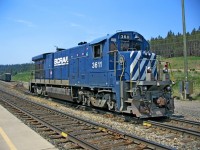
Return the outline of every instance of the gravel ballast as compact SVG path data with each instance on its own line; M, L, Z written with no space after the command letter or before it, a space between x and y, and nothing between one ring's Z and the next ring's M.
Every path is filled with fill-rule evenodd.
M175 115L179 115L184 117L186 119L200 122L200 100L191 101L187 100L176 100L174 101L175 105Z
M81 117L84 119L100 123L102 124L113 128L129 134L133 134L142 138L163 144L164 145L170 146L174 148L183 149L197 149L196 144L197 146L199 141L194 141L187 143L183 142L188 139L184 137L177 138L171 133L167 134L163 131L155 131L157 130L152 131L152 128L147 127L139 124L132 124L128 122L123 122L119 121L114 117L108 117L105 115L100 114L89 111L80 110L64 106L53 101L42 98L25 95L18 91L17 92L13 86L13 88L8 90L12 90L12 93L14 93L20 96L25 98L25 97L32 101L38 102L51 107L60 111L70 114L74 116ZM196 121L200 121L200 101L185 101L175 100L175 115L178 116L184 116L185 118L186 119ZM2 88L1 85L0 88Z

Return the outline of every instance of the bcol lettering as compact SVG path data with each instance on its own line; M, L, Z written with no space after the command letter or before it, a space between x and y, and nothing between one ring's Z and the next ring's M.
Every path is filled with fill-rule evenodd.
M68 65L69 61L68 63L68 56L64 57L56 58L54 60L54 66L67 65Z

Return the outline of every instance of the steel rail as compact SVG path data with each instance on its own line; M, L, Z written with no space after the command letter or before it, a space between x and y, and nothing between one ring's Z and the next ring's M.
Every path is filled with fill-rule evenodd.
M69 133L65 133L60 129L56 127L41 119L25 110L24 110L21 108L13 104L12 103L2 99L1 97L0 99L14 108L21 111L23 113L29 116L35 120L46 126L59 134L71 141L75 143L77 143L82 147L86 149L97 150L99 150L95 147L93 147L93 145L88 144L90 143L86 143L86 142L81 140L74 136Z
M179 121L180 122L187 123L192 125L196 125L200 126L200 122L189 120L178 118L174 117L170 117L171 120Z
M25 100L25 101L33 104L34 105L38 105L45 108L60 114L62 115L66 115L72 118L78 119L79 120L83 122L89 123L96 126L103 128L112 132L116 132L122 136L125 137L131 138L138 142L139 143L145 143L149 148L154 149L174 149L171 147L165 146L155 142L149 141L143 138L141 138L131 134L127 134L123 132L116 130L113 129L104 125L101 125L87 120L81 119L83 118L73 116L69 114L64 113L46 106L40 104L35 102L31 102L25 99L20 97L20 99ZM11 105L17 109L19 109L33 118L44 124L62 135L62 130L44 121L32 114L26 111L21 108L17 108L19 107L14 105L16 104L10 103ZM80 142L81 139L79 139L76 137L72 135L69 134L71 133L66 133L68 138L69 139L74 142L79 144L83 147L87 149L99 149L90 144L85 142L85 141ZM17 96L10 93L3 91L5 93L15 97ZM7 102L7 100L4 100L4 102Z
M200 132L198 131L185 128L171 125L167 124L154 121L150 120L146 121L148 123L151 125L156 126L154 127L159 127L169 129L171 130L180 132L185 133L190 135L195 136L199 138L200 136Z

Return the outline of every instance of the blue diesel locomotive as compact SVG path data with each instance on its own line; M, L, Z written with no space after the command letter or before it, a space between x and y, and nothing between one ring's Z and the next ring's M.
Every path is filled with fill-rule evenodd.
M36 56L31 59L35 62L35 68L30 85L30 91L39 95L43 95L79 103L85 105L103 108L119 112L132 114L140 118L157 117L170 116L174 111L174 101L172 97L171 82L169 76L167 63L163 68L161 63L156 60L156 54L151 52L149 49L149 44L142 35L136 32L128 31L126 32L118 32L114 34L105 36L92 41L90 43L84 42L79 43L78 46L72 48L66 49L57 48L57 51L53 53L47 53Z

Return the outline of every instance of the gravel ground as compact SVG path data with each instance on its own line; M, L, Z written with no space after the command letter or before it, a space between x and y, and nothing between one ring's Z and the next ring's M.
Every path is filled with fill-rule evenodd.
M174 148L183 149L199 149L195 146L197 146L199 141L192 140L194 141L187 143L183 142L187 140L187 138L185 137L176 138L174 134L172 133L167 133L163 131L156 131L151 128L148 127L135 124L131 124L126 122L122 122L118 120L114 117L109 117L105 115L99 114L94 113L94 112L79 110L63 106L63 105L59 104L43 98L35 97L22 94L19 92L15 90L15 86L13 86L12 91L21 96L30 99L31 101L35 101L51 107L55 109L59 110L63 112L68 113L75 116L84 118L84 119L100 123L121 131L129 134L133 134L142 138L143 138L160 143L164 145L171 146ZM199 117L200 115L200 101L181 101L175 100L175 105L176 109L175 111L175 115L182 115L186 117L184 118L191 120L200 121Z
M175 115L185 116L183 117L186 119L200 122L200 100L191 101L187 100L188 101L178 100L173 101L175 102Z

